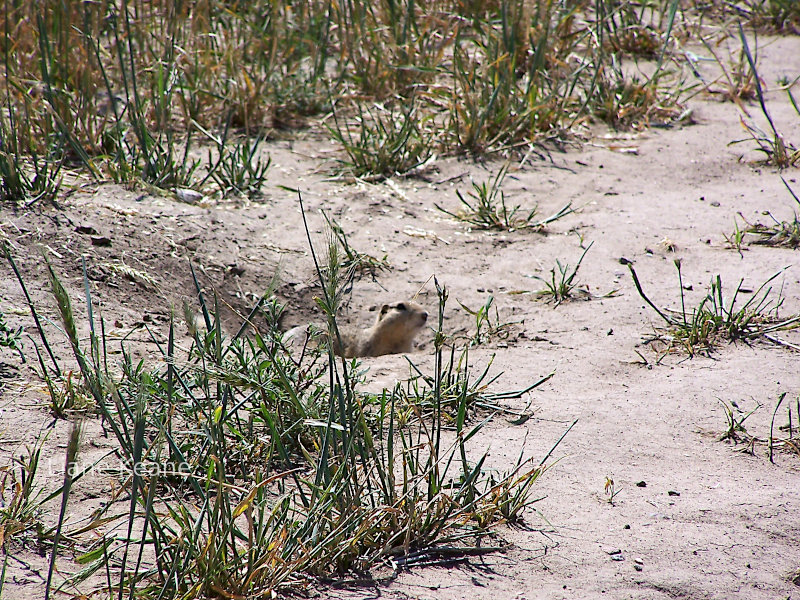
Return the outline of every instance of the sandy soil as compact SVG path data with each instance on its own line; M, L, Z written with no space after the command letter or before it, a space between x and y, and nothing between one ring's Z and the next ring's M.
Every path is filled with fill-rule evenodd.
M694 124L618 136L601 131L585 147L516 162L504 185L507 201L550 214L568 202L581 209L549 226L546 234L522 231L499 234L471 231L434 207L459 208L455 189L469 190L469 179L488 180L502 163L479 164L455 158L440 159L423 175L376 184L331 180L329 167L336 150L325 137L310 134L268 145L273 164L265 198L257 201L204 202L196 206L140 190L78 181L55 206L41 204L27 211L1 207L0 222L38 309L56 321L38 245L45 246L81 312L83 289L80 257L85 255L94 296L114 335L124 335L138 324L164 326L170 306L192 296L191 261L204 285L213 286L234 309L246 310L278 270L281 284L277 291L290 307L285 327L313 320L314 277L296 197L278 186L300 187L315 235L322 236L321 207L338 219L354 248L388 260L392 269L355 285L346 318L363 326L370 320L369 306L414 295L432 311L437 298L430 277L434 274L452 294L445 325L453 331L473 325L454 299L476 309L493 294L502 320L517 322L509 339L475 348L472 363L483 366L494 355L493 372L503 372L496 389L520 389L554 370L555 377L514 406L532 405L534 417L517 426L498 414L479 443L489 446L492 466L501 469L520 454L543 456L574 420L578 422L554 453L559 459L533 491L542 498L526 516L527 528L499 530L508 550L454 567L415 569L379 586L321 590L322 596L410 598L521 598L754 599L800 598L800 456L779 451L772 465L761 442L750 455L718 439L727 424L721 402L736 402L745 412L763 404L746 422L749 433L766 440L779 393L795 400L800 392L798 352L768 343L721 345L711 357L667 356L662 362L646 343L659 319L637 294L621 256L633 261L648 295L660 306L679 306L675 258L681 258L689 305L695 306L716 273L729 292L742 277L751 289L783 268L784 315L800 312L800 268L797 251L749 246L740 254L725 243L738 212L755 221L765 210L787 220L797 208L774 168L754 163L746 145L726 145L744 136L736 106L699 95L690 102ZM4 465L52 421L45 390L30 368L4 349L0 406L0 458ZM557 260L575 264L582 244L594 243L577 276L596 298L553 305L534 298L542 284L530 276L547 276ZM14 548L4 598L41 598L47 562L30 549ZM763 47L759 54L763 80L773 89L779 75L797 76L800 37L785 37ZM6 262L1 263L0 302L9 324L34 332L19 286ZM409 375L402 355L365 359L371 388L390 384ZM777 126L788 139L800 144L800 122L780 91L771 90L767 99ZM47 483L58 485L67 426L59 422L45 449L53 463ZM156 286L133 282L119 271L119 264L150 274ZM98 502L96 488L74 503L71 510L88 511ZM150 354L144 332L133 333L138 355ZM604 491L606 477L613 477L618 493L612 505ZM426 364L431 345L424 340L412 359ZM800 192L797 169L782 174ZM103 454L103 444L94 438L85 452ZM780 337L798 345L800 337L796 331ZM63 342L54 351L67 357Z

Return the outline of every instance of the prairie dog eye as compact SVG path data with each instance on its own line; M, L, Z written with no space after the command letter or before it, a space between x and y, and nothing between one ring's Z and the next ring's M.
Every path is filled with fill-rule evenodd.
M406 304L404 303L398 303L396 306L397 309L401 311L406 311L407 309Z

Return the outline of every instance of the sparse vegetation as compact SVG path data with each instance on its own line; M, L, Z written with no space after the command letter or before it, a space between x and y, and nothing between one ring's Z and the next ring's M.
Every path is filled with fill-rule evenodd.
M5 316L3 312L0 312L0 347L5 347L16 351L24 363L25 358L22 349L22 343L21 338L23 329L21 326L15 329L10 328L5 320Z
M730 142L734 144L744 141L754 141L757 146L757 150L764 154L767 162L781 168L793 166L800 162L800 151L792 143L785 140L783 135L778 131L767 108L761 83L756 67L756 62L750 49L747 39L740 23L738 29L743 52L746 57L752 76L752 80L762 113L770 128L769 132L764 131L756 125L743 118L741 122L749 135L749 139ZM791 91L789 87L788 91L791 99ZM795 105L799 117L800 113Z
M732 442L737 445L744 444L743 452L754 455L756 446L760 448L765 448L770 462L774 464L775 450L781 450L800 457L800 411L800 397L794 398L794 405L790 397L787 401L788 392L782 392L777 398L769 426L769 436L761 438L750 434L743 423L764 405L757 402L753 409L745 411L734 401L726 402L719 400L725 412L726 422L726 429L718 440ZM785 401L787 421L776 428L776 418Z
M0 233L9 267L0 318L0 345L30 360L23 370L0 361L3 409L25 415L25 430L0 439L0 593L138 599L269 598L310 593L319 582L369 581L372 574L464 559L503 549L492 529L504 523L523 523L559 438L544 457L528 445L539 425L560 428L565 412L588 412L618 436L620 406L637 419L658 415L662 427L702 413L696 404L713 393L647 407L650 371L628 379L629 367L605 348L630 339L630 320L607 327L608 317L625 317L619 303L606 302L584 333L570 331L601 303L547 308L519 300L528 326L513 331L492 297L458 317L470 330L446 332L448 289L438 284L444 271L503 280L476 284L510 296L537 292L515 289L524 273L537 272L544 287L537 296L555 304L593 296L576 275L589 249L582 237L594 227L651 247L664 231L691 254L699 244L671 220L642 236L619 223L640 223L629 210L641 192L625 184L625 171L651 151L604 145L579 157L559 153L611 126L616 139L632 138L649 126L671 127L686 110L685 70L701 39L724 73L707 87L739 105L756 98L763 132L747 114L747 143L780 170L800 165L800 155L768 113L750 30L790 32L799 26L793 0L569 0L311 1L261 2L70 2L15 0L0 15L2 82L0 109L0 199L6 212ZM662 309L646 297L632 265L628 263L638 293L660 315L654 345L666 353L709 354L724 341L767 339L797 350L796 339L777 340L778 331L800 328L772 277L753 292L742 279L726 297L718 274L697 304L677 262L681 309ZM336 315L360 275L369 294L426 280L429 266L440 278L418 294L429 312L438 299L432 356L408 356L409 379L397 381L402 358L348 360L333 356L328 345L339 336ZM296 248L295 215L268 186L273 175L283 184L314 186L313 202L327 221L327 253L311 248L319 282L308 281L304 250ZM532 271L566 236L529 236L577 210L578 198L592 208L574 229L582 242L578 262ZM773 406L768 451L800 453L800 399L783 392ZM800 224L767 213L770 223L738 222L730 243L799 247ZM298 352L279 328L285 308L273 292L290 301L304 323L315 303L324 315L326 332ZM781 515L775 503L731 528L747 542L724 550L736 564L769 531L760 519ZM746 414L727 398L723 440L765 445L745 430ZM375 247L354 249L336 218L340 209L356 211ZM533 399L554 374L530 375L541 363L575 377L570 392L547 390L541 415ZM536 198L506 185L518 176L521 189L553 190L544 204L560 210L542 215ZM292 278L263 292L274 259ZM644 447L636 456L641 472L667 457ZM590 493L613 504L619 492L607 464L605 492ZM574 457L593 456L605 437L575 445ZM702 538L719 531L729 521L711 516L702 523ZM665 237L660 250L646 252L651 265L678 247ZM429 217L433 196L458 224ZM18 328L5 299L31 309ZM270 204L212 202L231 196L262 197ZM700 552L695 562L711 575L718 556ZM394 177L407 177L403 190L369 184ZM522 431L487 427L504 415ZM777 596L776 574L755 583ZM472 179L477 165L493 165L484 182ZM798 114L791 80L778 80ZM726 39L742 43L727 57L719 51ZM517 384L503 392L501 363ZM185 331L169 303L184 304ZM622 375L628 397L610 398ZM80 481L99 466L102 484ZM594 339L598 345L577 347L572 341ZM89 237L93 218L103 237ZM557 550L566 556L577 534ZM482 344L501 347L496 360ZM46 427L32 444L31 427ZM90 452L98 462L78 468ZM672 504L677 519L688 507ZM464 236L464 228L491 232Z
M328 226L330 232L338 246L344 254L341 258L340 267L346 274L345 278L350 280L357 275L360 276L367 274L374 278L378 272L390 269L391 268L385 255L379 259L371 255L357 251L351 247L344 231L337 221L329 217L325 211L321 212Z
M604 489L605 493L608 497L607 502L613 506L616 497L621 491L621 489L617 489L614 480L610 476L606 476L605 481Z
M456 192L461 203L465 208L459 212L451 212L436 204L436 208L458 220L465 222L479 229L510 231L522 229L542 230L546 225L574 212L570 203L552 215L543 219L535 219L538 212L538 206L526 213L521 212L521 206L517 205L509 209L506 204L505 194L501 188L508 171L509 164L507 162L498 172L494 178L480 183L472 181L472 190L467 193L471 201L464 198L460 190Z
M763 214L769 217L773 223L751 223L740 212L739 215L746 224L742 228L736 222L734 232L726 237L728 244L740 251L742 244L746 242L754 244L793 249L800 247L800 218L795 210L792 220L780 221L768 211ZM795 201L800 205L800 199L782 177L783 182Z
M537 296L552 302L557 306L566 300L573 298L579 293L586 298L590 298L591 295L588 289L581 289L576 280L577 273L586 254L595 242L591 242L584 250L576 264L572 266L567 263L563 264L557 259L556 266L551 269L550 274L550 278L546 279L539 276L533 276L545 284L545 289L538 291Z
M524 390L502 394L488 393L488 366L476 380L469 375L466 356L446 362L447 339L442 329L447 290L437 285L440 302L433 374L404 393L399 386L375 398L360 393L356 365L334 359L325 346L305 352L301 363L284 349L277 324L282 308L272 299L264 299L255 307L267 320L267 329L225 339L217 316L197 283L205 329L190 327L192 346L184 351L177 346L175 322L170 320L165 341L151 331L165 365L156 368L134 360L123 346L123 363L116 369L108 361L104 323L95 323L87 284L88 341L82 339L69 296L52 266L48 265L52 291L80 373L70 384L92 398L103 423L116 441L116 454L124 466L118 485L128 493L106 504L83 531L97 531L90 540L67 531L64 518L75 469L48 501L61 496L62 508L58 522L45 535L53 545L51 573L61 546L79 554L87 573L106 571L105 593L134 593L141 598L158 597L213 596L220 588L237 595L261 594L310 583L314 577L368 570L379 561L435 551L442 543L467 556L474 549L468 542L498 523L519 520L545 464L522 457L505 473L490 473L483 467L486 457L468 448L487 421L468 423L475 406L495 407L503 398L517 398L547 380L548 376ZM16 490L13 505L2 513L9 540L27 532L33 523L37 448L27 466L26 486L20 487L11 469L2 480ZM333 238L325 269L319 269L323 294L320 303L334 332L343 274ZM68 465L76 463L78 428L68 450Z
M432 154L434 135L420 118L412 97L408 107L399 107L394 103L387 106L377 104L371 108L359 105L357 116L352 124L340 118L335 109L333 113L333 126L329 126L329 130L334 140L340 143L349 159L341 161L346 169L357 177L368 177L372 179L379 179L408 172L422 165ZM351 129L356 129L355 136Z
M489 296L486 302L483 306L476 310L471 309L459 301L459 306L475 319L475 330L473 334L468 337L468 345L475 346L483 344L494 338L503 339L507 338L514 323L512 322L501 322L498 309L494 302L494 296ZM494 318L492 318L492 308L494 308Z
M774 463L774 451L777 447L800 457L800 396L794 398L794 408L792 405L792 397L786 402L787 412L787 422L783 425L779 425L778 430L786 433L786 437L778 437L775 432L775 421L780 409L787 397L787 392L782 392L779 396L774 409L770 425L770 431L768 443L769 458L770 462ZM798 422L793 425L793 407L795 418Z
M757 404L753 409L745 413L741 409L735 401L727 402L719 400L725 412L726 422L726 429L720 437L720 441L730 441L736 444L742 443L746 444L750 453L752 454L755 438L748 433L746 428L744 422L762 406Z
M656 338L664 343L667 352L678 347L692 356L698 353L709 354L720 341L753 341L759 339L773 339L774 332L800 328L800 315L780 316L780 310L784 300L780 293L776 297L772 292L772 284L784 271L779 271L766 280L755 291L744 288L744 279L740 280L729 301L725 301L720 275L713 278L705 296L691 312L687 310L680 258L674 261L678 274L681 306L680 310L661 309L646 296L631 262L626 259L620 259L629 268L638 293L665 323L666 327ZM737 307L737 301L745 294L751 297Z
M709 40L702 36L699 37L704 47L718 65L722 73L716 80L706 83L704 88L708 93L716 95L722 99L736 103L743 113L747 113L742 103L753 99L757 96L754 81L755 73L750 67L744 48L740 46L737 51L730 48L731 38L725 33L721 33L719 39ZM718 46L723 44L727 54L725 58L721 57ZM758 56L753 55L755 63Z

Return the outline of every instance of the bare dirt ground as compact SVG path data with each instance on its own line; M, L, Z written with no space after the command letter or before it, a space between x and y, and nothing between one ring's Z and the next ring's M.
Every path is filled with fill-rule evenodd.
M496 469L512 463L520 452L542 457L575 419L577 423L553 454L558 459L533 491L542 498L526 516L527 528L498 530L508 549L458 566L414 569L376 587L332 588L319 591L323 596L410 598L521 598L754 599L800 598L800 456L780 450L771 465L764 442L756 442L753 455L718 439L727 426L721 401L734 402L745 412L763 404L745 423L750 433L765 441L779 393L796 400L800 391L797 350L764 342L719 346L710 357L671 354L662 360L646 343L659 319L638 295L621 257L632 260L649 297L661 306L678 308L680 299L674 259L681 258L689 306L696 306L713 276L719 274L727 293L742 279L751 290L783 267L790 267L779 280L785 299L783 314L800 313L800 267L796 250L748 246L740 254L725 243L738 213L757 221L765 210L787 220L797 208L775 169L754 162L747 145L726 145L744 136L736 106L699 95L690 102L694 123L636 134L598 132L588 145L515 162L504 186L508 203L550 214L568 202L581 209L549 226L545 234L521 231L500 234L471 231L434 207L459 208L455 192L494 175L502 164L443 158L421 176L380 183L347 183L330 178L330 161L337 153L326 137L307 133L294 140L270 143L271 177L263 200L187 204L142 190L78 181L55 206L40 204L26 211L1 207L0 224L38 309L57 322L39 246L44 246L83 316L81 257L85 255L93 295L113 335L123 337L141 324L162 328L172 306L193 297L190 261L202 283L239 311L246 311L279 272L279 296L289 304L285 327L313 320L314 275L296 196L279 186L300 187L313 231L322 243L323 207L341 224L353 248L388 260L392 268L354 286L347 319L364 326L371 320L370 306L415 295L432 312L437 304L432 274L451 291L446 324L451 331L471 328L471 319L454 300L476 309L493 294L502 321L519 321L509 338L477 347L470 355L477 370L495 355L492 373L503 372L496 389L520 389L554 370L556 376L513 406L532 405L533 417L519 426L498 414L481 438ZM4 348L0 410L0 459L4 464L52 422L46 391L29 364ZM547 276L557 260L574 264L589 242L594 242L577 276L596 298L550 305L531 294L544 286L530 276ZM41 598L47 558L19 547L8 565L4 598ZM800 38L794 35L764 45L759 54L761 75L771 88L781 74L794 78L800 71ZM18 284L8 265L3 261L0 302L9 324L35 331ZM402 355L365 359L369 387L390 386L409 375ZM800 123L782 93L772 89L767 98L777 126L789 140L800 141ZM60 422L45 447L50 487L59 485L67 427ZM68 519L93 508L110 484L96 481L78 494ZM154 354L140 328L132 333L139 357ZM153 276L153 286L128 279L121 265ZM429 362L431 340L423 340L412 360ZM57 354L67 357L70 349L49 323ZM93 435L86 452L102 454L103 440ZM618 493L611 505L603 488L610 476ZM800 190L797 170L782 173L794 190ZM792 331L780 336L796 346L800 335Z

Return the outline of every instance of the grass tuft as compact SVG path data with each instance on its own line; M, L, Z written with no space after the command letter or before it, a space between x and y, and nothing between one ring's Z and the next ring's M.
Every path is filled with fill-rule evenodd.
M509 163L505 163L494 178L480 183L472 182L472 190L466 193L470 201L464 197L459 189L456 193L461 203L465 208L459 212L451 212L436 204L436 208L456 219L479 229L489 230L512 231L522 229L531 229L535 231L542 231L546 225L574 212L570 202L551 216L541 219L535 219L538 212L538 206L526 213L521 213L521 206L517 205L509 209L505 200L505 195L501 188L508 171Z
M666 326L660 338L665 344L665 353L677 348L693 356L699 353L710 354L721 341L735 342L740 341L748 342L760 339L775 340L771 335L778 331L800 328L800 315L781 316L779 312L784 300L780 294L775 298L770 284L780 276L785 269L773 274L754 291L744 288L744 279L740 280L729 301L725 301L720 275L713 277L705 296L694 309L687 311L681 272L681 261L676 258L675 263L678 273L681 306L680 310L661 309L646 296L631 262L626 259L620 260L629 267L636 288L642 298L655 310ZM747 301L737 305L738 298L746 294L751 294Z
M735 223L735 229L733 233L726 237L728 244L741 252L741 245L746 242L758 245L796 249L800 246L800 218L795 211L791 220L783 221L779 220L769 212L763 213L770 218L772 222L767 224L757 223L750 223L740 212L739 215L744 222L745 226L740 228L738 223ZM784 179L782 178L784 184L796 202L800 205L800 199Z
M328 125L328 129L334 140L341 144L347 156L340 163L356 177L366 177L373 181L408 172L420 166L432 156L433 134L426 126L427 119L421 116L413 98L406 105L390 104L376 104L371 107L358 105L356 116L350 122L334 108L333 115L333 125Z
M538 276L533 276L544 283L546 288L537 292L537 297L542 298L552 302L557 306L566 300L574 298L578 293L585 298L592 298L588 289L581 289L576 281L577 273L586 254L593 244L592 241L584 250L574 267L566 263L562 265L560 261L556 260L556 267L552 268L550 272L550 279L545 279Z

